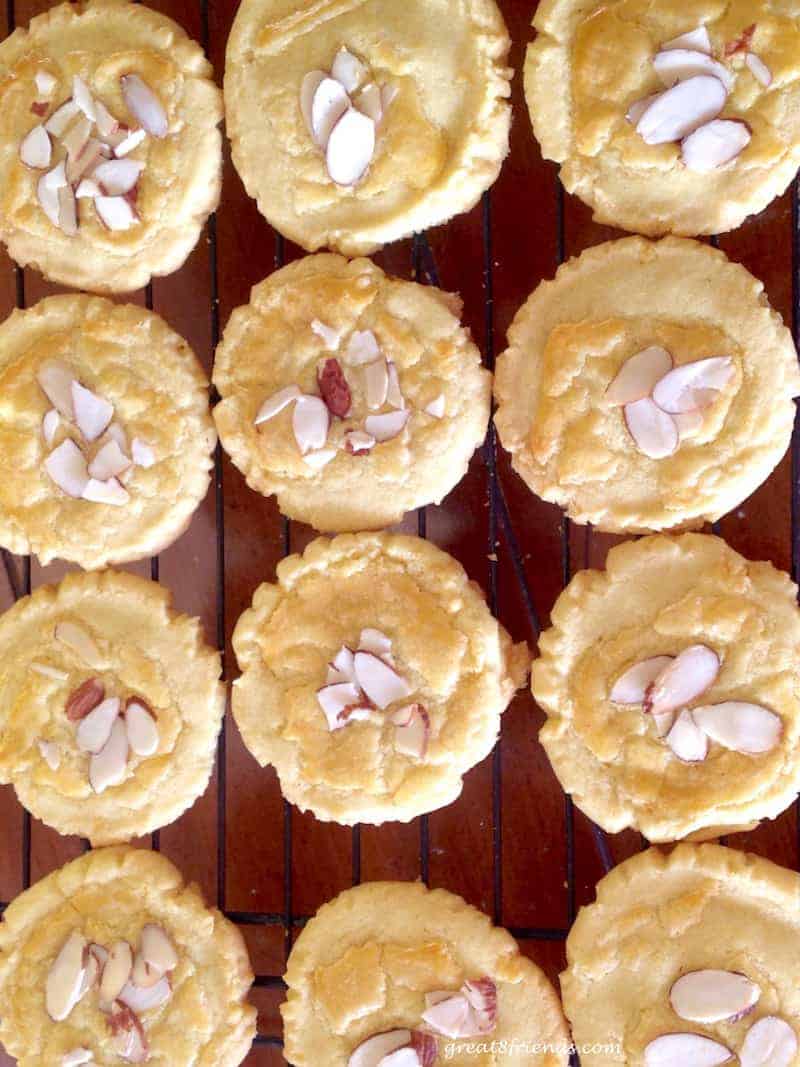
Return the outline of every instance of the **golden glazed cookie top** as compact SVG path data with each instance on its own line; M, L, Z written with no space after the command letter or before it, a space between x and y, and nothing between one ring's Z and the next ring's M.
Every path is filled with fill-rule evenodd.
M109 1065L156 1062L176 1067L238 1067L250 1049L256 1026L256 1010L245 1001L253 978L243 939L236 927L215 910L207 908L196 885L187 885L172 862L157 853L118 846L88 853L35 884L7 907L0 928L0 1040L21 1067L57 1067L85 1062L85 1053L92 1053L91 1063Z
M69 295L46 298L27 311L15 311L0 327L0 449L6 464L0 487L0 543L14 553L35 553L44 564L58 556L90 569L156 554L184 531L208 487L216 434L208 409L208 382L191 349L160 317L144 309L96 297Z
M407 1048L402 1064L416 1067L445 1063L491 1067L501 1064L559 1067L568 1063L569 1036L555 992L539 967L521 955L512 937L456 895L441 889L430 891L420 883L376 882L349 889L321 908L301 932L289 958L286 975L288 991L283 1008L286 1057L298 1067L344 1067L349 1063L376 1063L380 1054ZM505 1052L495 1054L488 1050L492 1042L505 1043ZM362 1059L349 1059L360 1047Z
M127 840L172 822L206 789L225 703L219 654L205 644L198 620L173 612L167 591L160 585L123 572L106 571L99 574L70 574L57 586L42 586L0 617L0 660L3 665L3 685L0 700L0 781L12 783L23 806L59 831L89 837L95 845Z
M682 844L667 855L653 848L619 865L597 885L597 902L581 910L567 940L568 969L561 975L562 996L576 1044L605 1043L617 1049L612 1054L582 1052L580 1061L588 1067L675 1065L738 1063L752 1067L797 1067L800 1062L800 991L796 980L800 933L800 876L759 857L719 846ZM662 1044L665 1036L684 1034L677 1046L674 1037Z
M690 0L611 0L546 0L538 6L534 22L539 36L529 47L525 68L525 89L535 132L545 156L562 164L561 177L566 188L591 205L597 220L651 235L717 233L735 228L785 190L800 164L800 35L797 0Z
M321 255L306 257L277 272L253 289L249 304L233 312L215 359L214 380L222 399L213 412L222 443L254 489L277 495L282 512L323 530L336 531L385 527L399 521L407 510L440 500L465 473L472 454L484 437L489 416L490 374L480 366L480 354L457 319L461 301L439 290L390 278L368 261Z
M532 668L532 691L549 718L539 735L563 787L592 819L611 832L634 826L652 841L670 841L692 834L708 837L775 817L792 803L800 788L800 715L798 664L800 626L796 587L787 576L767 563L748 562L716 537L687 533L676 537L658 535L623 544L610 550L605 571L585 570L576 575L553 607L552 627L540 636L540 656Z
M221 182L221 136L217 126L222 117L222 99L201 48L172 20L141 5L120 0L91 0L87 3L64 3L33 19L27 29L18 29L0 45L0 237L17 263L34 266L49 278L67 285L103 292L129 291L144 286L152 276L171 273L180 267L195 244L206 219L218 202Z
M232 643L243 675L233 685L233 712L247 746L261 764L274 763L285 798L321 818L347 824L409 819L452 802L461 792L463 774L487 755L496 740L502 712L523 680L527 647L515 645L488 611L482 593L454 559L421 538L384 534L359 534L317 539L300 555L290 556L279 564L276 584L262 584L236 626Z
M350 255L372 252L381 245L434 225L471 208L495 179L508 148L510 72L505 65L510 41L494 0L415 0L399 5L393 0L373 0L368 4L344 0L248 0L240 5L227 47L225 75L226 122L236 168L264 216L284 234L311 252L325 245Z
M764 481L788 448L794 420L794 397L800 390L797 357L790 333L768 303L761 283L739 265L730 263L722 252L696 242L670 237L654 243L635 237L596 246L560 267L554 280L541 283L518 313L509 330L509 348L498 359L495 385L498 432L515 468L535 493L564 507L572 519L614 532L641 532L702 524L731 511Z

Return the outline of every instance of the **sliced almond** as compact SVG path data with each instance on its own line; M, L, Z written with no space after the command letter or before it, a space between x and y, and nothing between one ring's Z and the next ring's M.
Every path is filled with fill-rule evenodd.
M72 401L75 414L75 420L82 434L87 441L92 442L102 435L113 417L114 409L112 404L83 386L76 379L71 382L72 396Z
M171 986L169 980L166 976L161 976L156 982L148 987L140 987L129 981L118 996L118 1000L127 1006L137 1014L159 1007L168 1001L171 995Z
M705 422L705 418L702 412L698 411L683 412L675 413L672 416L676 424L681 441L690 440L699 433Z
M376 126L381 122L383 115L383 107L381 89L373 82L366 85L358 94L355 100L355 105L361 112L369 117L374 122Z
M128 452L128 446L126 433L119 423L113 422L107 428L105 436L110 440L115 440L121 451Z
M465 981L461 990L471 1005L477 1017L478 1027L481 1033L488 1033L495 1028L497 1013L497 985L488 975L477 979Z
M309 395L301 395L296 400L292 419L293 432L298 446L302 454L321 449L325 445L330 423L330 416L327 406L321 398Z
M84 968L83 977L79 994L79 1000L83 999L94 987L98 979L100 968L99 962L97 958L91 951L90 947L86 948L84 956Z
M331 415L341 418L345 418L349 415L352 404L352 398L350 389L338 359L331 357L326 359L318 369L317 379L321 395Z
M58 188L58 227L68 236L76 236L78 225L76 199L70 186Z
M410 412L406 410L396 410L384 413L370 415L366 417L364 425L366 432L372 435L378 443L391 440L401 434L410 416Z
M44 176L42 180L47 187L55 190L59 189L67 184L65 165L65 161L62 160L51 170Z
M359 651L365 651L370 652L383 658L389 657L392 650L392 640L383 632L375 628L368 627L361 630L358 647Z
M354 654L348 647L343 646L328 666L327 685L343 682L353 682L355 677L354 671L353 660Z
M380 359L365 365L364 371L367 407L372 411L378 411L386 402L389 380L387 364L385 359Z
M59 226L59 220L60 206L59 202L58 189L47 181L48 175L44 175L39 180L37 184L37 200L45 215L52 224L57 227Z
M53 91L58 83L56 77L47 71L38 71L34 78L36 86L38 92L44 96L49 96Z
M30 667L33 671L45 677L61 682L66 681L69 677L67 672L60 670L49 665L36 662L31 662Z
M126 231L136 224L139 220L136 212L128 199L122 196L99 196L94 199L95 210L102 223L111 231Z
M358 686L350 682L338 682L321 687L317 692L317 699L327 719L329 730L333 731L345 726L352 715L352 709L363 709L368 712Z
M41 364L37 372L37 382L55 408L68 419L73 419L74 413L71 388L74 375L68 366L59 360L50 360Z
M427 750L430 732L430 719L427 711L422 704L416 703L405 708L400 709L392 715L392 722L395 726L394 747L401 754L417 759L424 759Z
M348 94L353 95L364 83L368 77L368 68L343 45L334 57L331 69L331 76L339 82Z
M317 145L324 149L327 147L332 130L350 106L349 96L343 87L335 78L325 77L318 84L312 99L311 112L311 129L313 138Z
M654 723L656 735L660 738L665 738L671 730L675 722L676 716L676 711L671 711L654 714L651 717Z
M337 452L336 448L325 448L309 452L303 454L303 461L315 470L319 470L326 466L336 458Z
M73 92L72 99L88 120L93 124L96 120L96 112L93 98L91 92L83 79L76 74L73 78Z
M650 106L661 94L655 93L634 101L630 105L626 113L626 120L635 127L645 112Z
M95 99L94 104L96 117L95 120L98 134L103 138L107 138L113 136L120 129L120 123L105 106L101 101Z
M650 346L627 358L606 390L606 399L611 405L622 406L649 397L658 381L672 369L673 361L669 352L661 346Z
M690 710L684 709L678 715L666 736L666 743L677 758L686 763L702 762L706 759L708 752L708 739L706 735L697 725Z
M71 438L67 438L44 460L44 466L48 475L59 488L68 495L75 498L80 498L83 494L89 479L84 455Z
M690 49L696 51L703 52L710 55L712 51L712 45L708 31L705 25L701 25L696 28L681 35L661 45L662 50L677 49Z
M78 105L73 99L69 99L55 110L45 124L45 128L47 132L58 138L62 137L73 120L79 111Z
M653 400L664 412L679 413L692 410L701 410L713 403L720 391L734 378L735 370L731 356L718 356L679 365L662 378L655 386L653 392Z
M773 1016L766 1016L757 1021L749 1030L745 1037L740 1053L740 1067L791 1067L798 1052L798 1039L795 1030L783 1019Z
M338 348L341 338L341 332L329 326L317 319L313 319L310 325L311 329L316 335L320 337L328 350L334 351Z
M745 63L755 78L764 88L768 88L771 84L773 79L772 74L769 68L759 56L751 52L745 53Z
M404 398L400 387L399 376L396 364L392 361L387 360L388 383L386 400L389 405L396 409L403 410L406 406ZM442 415L444 410L444 398L441 394L427 406L429 408L438 401L441 401L442 411ZM434 412L428 411L429 415Z
M125 157L142 143L145 139L147 134L145 130L141 128L137 128L128 132L118 142L114 147L114 157L121 158Z
M115 158L99 164L93 172L93 179L100 184L103 194L107 196L119 196L129 192L134 188L144 168L144 162L126 158Z
M677 83L698 75L712 75L720 80L729 93L734 85L734 76L729 69L709 55L695 50L673 48L660 51L654 58L653 65L658 76L664 86L671 87Z
M92 178L84 178L79 183L75 191L76 199L93 199L98 196L102 195L102 191L97 183Z
M705 74L680 82L657 97L643 113L635 128L647 144L654 145L681 140L698 127L716 118L726 103L727 92L725 86L717 77Z
M697 129L682 142L681 157L684 164L688 169L700 173L706 173L723 166L738 157L751 141L751 132L746 123L738 120L730 120L716 119Z
M78 931L73 931L64 943L49 970L46 981L45 995L47 1012L51 1019L57 1022L65 1020L79 1000L85 968L85 952L88 940Z
M428 1027L436 1033L452 1039L457 1039L470 1036L474 1033L474 1027L471 1022L472 1009L470 1003L462 993L457 993L428 1006L421 1016Z
M61 750L57 743L40 738L37 742L37 746L43 759L51 770L56 771L59 769L61 762Z
M759 987L742 974L721 970L710 969L690 972L680 977L672 986L670 992L670 1002L674 1011L681 1019L706 1024L738 1020L753 1009L760 997Z
M157 751L159 742L158 728L154 716L140 701L132 700L127 703L125 714L125 720L128 742L131 750L140 757L150 757ZM137 1010L134 1005L129 1005Z
M88 1064L93 1062L93 1055L92 1051L84 1048L76 1048L64 1054L61 1059L60 1063L60 1067L81 1067L81 1065Z
M445 415L445 398L443 394L440 394L424 407L424 411L433 418L440 419Z
M637 662L620 675L611 690L609 699L613 702L625 705L636 705L644 703L647 691L651 685L672 661L674 657L666 656L656 656Z
M82 494L84 500L94 503L120 507L128 503L130 499L130 494L116 478L112 477L105 480L90 478Z
M692 713L698 726L714 741L729 749L745 754L757 755L770 751L778 745L783 731L781 716L759 705L736 700L695 708Z
M162 974L166 974L174 970L178 963L178 957L177 952L172 941L162 926L152 923L147 923L142 929L140 937L140 953L145 962Z
M411 1040L411 1030L401 1029L380 1033L372 1036L357 1046L351 1054L348 1061L348 1067L378 1067L382 1059L393 1052L410 1044Z
M302 396L298 385L292 384L280 390L265 400L260 407L254 419L254 424L257 425L270 420L276 416L295 400Z
M60 423L60 417L57 410L54 408L48 411L43 418L42 425L42 433L45 442L48 446L52 444L58 430Z
M81 114L69 129L67 133L61 138L62 144L66 150L68 157L77 158L80 154L88 142L91 135L92 127L92 122Z
M131 453L133 461L137 466L147 469L153 466L156 461L155 453L150 445L141 439L135 437L131 444Z
M688 1033L673 1033L660 1036L646 1046L644 1052L645 1067L707 1067L718 1067L734 1059L733 1055L726 1047L711 1039L698 1034Z
M130 982L142 989L147 989L151 987L161 980L162 976L160 972L145 961L140 952L136 954L134 961Z
M112 1030L114 1051L122 1058L131 1063L145 1063L149 1057L149 1048L143 1027L138 1017L130 1008L116 1000L107 1019Z
M122 95L127 106L142 128L156 138L164 138L168 131L168 120L166 112L158 96L148 84L138 75L133 73L122 76L120 80Z
M88 472L91 478L103 481L115 477L131 467L131 460L124 454L116 440L108 440L99 450L88 466Z
M345 433L344 438L344 445L347 452L353 455L363 455L371 451L376 444L376 440L371 434L358 430L350 430Z
M382 659L370 652L358 651L354 657L354 669L357 682L370 701L378 707L384 709L393 703L409 696L412 691L410 685L396 670Z
M375 124L370 118L354 108L349 108L339 119L331 131L326 150L326 167L331 178L338 186L354 186L365 174L373 157L375 146Z
M319 86L328 76L323 70L312 70L305 75L302 82L299 96L301 112L309 133L314 137L314 132L312 118L312 108L315 95Z
M639 451L650 459L660 459L672 455L679 446L678 430L672 417L664 411L648 396L632 403L626 404L623 409L626 426Z
M91 786L95 793L101 794L110 787L121 784L126 775L128 752L128 742L124 723L118 716L113 724L109 738L104 748L90 758L89 777Z
M109 740L112 728L119 714L120 706L120 700L114 696L104 700L92 710L82 718L76 732L76 741L79 748L84 752L97 753L101 751Z
M646 710L654 714L661 714L681 708L695 700L714 684L720 670L720 660L716 653L705 645L697 644L686 648L662 671L653 684L646 697Z
M378 359L382 354L376 337L372 330L364 331L355 331L350 337L344 358L346 363L353 365L359 365L366 364Z
M52 146L50 137L43 125L40 124L32 128L20 144L19 154L22 162L27 166L33 169L45 169L50 165L52 154Z
M56 640L68 647L90 666L96 667L104 665L98 647L86 629L70 620L62 620L55 625L54 636Z

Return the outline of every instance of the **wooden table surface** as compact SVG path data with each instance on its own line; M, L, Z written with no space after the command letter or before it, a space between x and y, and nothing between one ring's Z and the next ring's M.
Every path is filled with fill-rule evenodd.
M564 939L578 907L591 900L604 868L642 848L642 838L630 831L604 839L566 799L536 738L543 717L527 691L519 693L503 718L502 737L493 755L467 775L462 796L449 807L410 824L349 829L321 823L284 805L274 772L257 767L228 715L215 775L206 793L179 821L139 844L160 848L242 927L257 978L252 998L259 1008L259 1037L246 1062L249 1067L283 1065L280 1041L281 976L293 932L327 900L357 880L418 879L455 891L511 929L527 952L555 979L564 962ZM374 258L386 271L461 292L465 318L490 367L516 310L540 280L551 277L560 261L621 233L594 224L586 207L561 191L553 164L542 162L524 103L520 74L533 11L530 0L502 0L512 45L514 115L511 153L494 188L475 209L424 236L392 245ZM441 505L407 517L402 529L421 532L460 560L515 639L535 645L538 624L546 625L555 598L571 574L586 566L601 566L614 538L566 523L558 509L535 498L515 474L491 434L465 478ZM158 558L129 568L167 584L179 609L202 617L209 640L225 648L226 678L237 676L229 641L233 626L260 581L274 579L276 563L288 551L300 551L315 534L307 526L283 521L273 501L257 496L223 455L209 493L184 537ZM273 233L241 186L227 149L221 207L183 269L124 299L151 306L188 339L209 371L216 339L234 307L247 302L250 288L281 264L304 253ZM788 454L764 487L718 525L717 531L741 553L793 571L800 559L796 474ZM720 237L718 246L764 281L771 302L791 325L797 300L796 189L736 232ZM9 786L0 788L0 902L82 852L85 844L28 819ZM237 0L147 0L205 44L221 85L226 41ZM730 844L798 869L799 831L797 806L754 832L732 836ZM33 270L21 271L0 251L0 314L58 291ZM0 608L8 607L16 593L60 578L67 567L9 558L0 578ZM4 34L50 6L42 0L10 0L0 14ZM0 1067L13 1063L0 1050Z

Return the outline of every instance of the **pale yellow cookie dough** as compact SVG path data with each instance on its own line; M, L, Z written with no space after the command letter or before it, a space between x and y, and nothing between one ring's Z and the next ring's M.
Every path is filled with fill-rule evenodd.
M508 333L509 347L498 359L495 386L498 409L495 421L503 446L511 453L513 466L536 494L563 507L572 519L607 531L636 532L702 525L732 510L765 480L789 447L795 412L794 398L800 391L797 355L789 332L768 302L761 283L720 251L694 241L669 237L658 242L632 237L594 247L560 267L554 280L541 283L518 313ZM666 458L650 459L638 449L626 427L623 409L609 403L605 392L626 360L651 344L667 348L677 365L716 356L730 356L735 370L731 382L701 414L700 426Z
M219 653L206 645L199 620L175 613L164 586L123 572L106 571L98 574L69 574L58 586L42 586L0 617L0 660L3 666L0 693L0 781L12 783L23 806L63 834L80 834L98 845L131 839L172 822L202 794L209 780L225 704ZM102 684L107 698L144 700L155 715L159 743L153 755L139 758L129 750L124 778L97 794L90 783L90 755L78 747L76 732L79 723L68 718L65 709L74 692L92 677ZM63 641L63 624L81 629L89 644L85 647Z
M6 464L0 484L0 543L14 553L35 553L44 564L58 557L91 569L154 555L183 533L209 485L216 434L208 408L208 381L189 345L153 312L98 297L67 295L46 298L27 311L15 311L0 327L0 451ZM45 465L49 455L68 437L84 450L88 462L111 438L112 429L91 443L85 441L74 421L61 416L50 444L44 433L44 417L54 406L37 381L43 365L61 362L80 384L114 406L112 422L129 460L135 438L150 448L149 467L135 462L120 476L130 499L121 506L71 497L48 475Z
M656 849L641 853L617 867L597 885L597 901L581 910L567 940L568 969L560 976L563 1001L577 1047L593 1044L616 1046L616 1050L581 1052L582 1067L643 1067L645 1046L664 1033L680 1032L699 1033L726 1046L736 1058L748 1031L762 1016L779 1016L800 1035L800 989L797 982L797 961L800 950L800 876L764 859L720 846L681 844L668 856ZM683 973L708 969L740 972L760 987L761 996L754 1010L739 1021L707 1025L682 1020L670 1007L669 991ZM800 1054L790 1061L789 1067L800 1066Z
M215 909L207 908L197 886L185 882L174 864L158 853L123 846L90 852L39 881L9 904L0 927L0 1039L21 1067L58 1067L64 1055L81 1047L93 1053L96 1067L110 1067L127 1062L116 1053L107 1015L100 1010L97 989L91 989L64 1021L56 1023L46 1014L45 981L55 958L73 931L108 950L115 941L127 940L134 952L146 924L159 925L177 950L178 963L171 973L172 994L166 1004L141 1013L140 1019L150 1050L149 1061L176 1067L238 1067L249 1051L256 1029L256 1009L246 1001L253 978L245 944L237 928Z
M249 305L234 310L216 354L214 380L222 399L213 412L223 446L257 492L276 494L282 513L326 531L359 530L390 526L415 507L440 501L465 474L470 458L485 436L489 415L491 379L468 332L459 322L460 301L438 290L389 277L366 259L349 262L339 256L322 254L298 260L253 288ZM352 408L347 418L332 418L325 447L336 450L334 459L318 469L304 460L292 429L294 408L291 404L276 417L257 426L253 420L265 400L288 386L299 386L303 393L319 396L318 367L336 358L351 390ZM347 353L353 334L370 331L377 342L376 359L394 364L409 420L399 435L355 456L345 449L348 431L363 430L365 419L377 411L391 412L389 400L371 410L367 405L365 367L348 364ZM433 415L425 409L437 401L442 407Z
M610 0L542 0L533 19L538 36L529 47L525 67L525 90L535 133L545 157L560 163L562 184L592 207L596 220L651 235L674 233L688 236L732 230L785 190L800 164L800 4L793 0ZM679 144L647 145L625 114L633 103L664 89L651 63L663 44L702 25L709 32L714 56L726 64L734 82L720 117L745 121L753 137L734 161L702 174L682 164ZM754 24L749 49L767 66L772 80L765 88L747 65L745 47L726 58L725 52Z
M488 610L481 590L469 580L459 562L421 538L384 534L341 535L332 540L318 538L300 555L291 556L279 563L276 584L263 583L236 625L232 643L242 674L233 684L233 713L248 748L262 765L274 764L286 799L322 819L344 823L406 821L452 802L461 792L463 775L491 751L499 731L501 714L525 678L527 646L514 644ZM408 698L331 732L316 692L325 685L328 666L343 645L356 650L363 629L377 629L392 642L391 653L398 671L412 686ZM391 713L412 702L421 702L430 717L430 739L422 759L397 751Z
M800 789L800 614L795 583L768 563L747 561L715 536L687 533L679 536L658 535L623 544L610 550L605 571L579 571L557 601L552 614L552 627L543 633L532 673L532 693L549 718L539 734L561 784L583 811L610 832L633 826L653 841L669 841L695 834L707 837L776 816L792 803ZM745 755L712 742L704 762L682 763L659 736L653 718L637 706L621 706L609 700L613 684L629 667L653 656L675 655L694 644L704 644L718 655L722 663L714 685L689 705L696 706L738 700L769 708L781 717L783 730L777 747L760 755Z
M326 245L349 255L362 254L469 210L495 179L508 149L510 75L506 65L510 41L495 0L413 0L399 5L395 0L310 0L246 0L240 6L228 41L225 72L226 124L236 168L263 215L282 233L311 252ZM377 128L375 152L365 177L354 186L336 185L329 176L323 152L314 144L300 110L300 89L305 75L316 69L329 73L336 53L345 46L367 65L374 83L398 92Z
M194 247L207 218L219 201L222 168L221 137L222 99L202 50L173 20L140 4L121 0L91 0L87 3L64 3L33 19L27 29L20 28L0 45L0 237L17 263L38 268L49 279L71 286L102 292L130 291L144 286L152 276L167 275L180 267ZM37 184L44 171L28 169L19 158L20 141L37 123L46 122L58 106L73 95L73 76L81 76L91 92L123 125L139 128L121 95L120 77L137 73L156 94L167 114L168 128L165 137L149 136L126 157L146 164L138 182L135 207L141 221L126 230L109 230L98 217L92 199L78 199L78 233L70 236L48 220L37 198ZM37 73L56 79L53 87L46 95L36 86ZM44 114L31 113L33 105L48 104Z
M286 1057L297 1067L346 1067L351 1051L372 1035L395 1029L419 1029L427 991L457 991L465 979L491 978L497 985L497 1022L493 1032L471 1041L439 1037L436 1064L451 1063L456 1067L519 1067L561 1067L568 1063L569 1034L557 995L541 970L520 953L513 937L459 897L442 889L430 890L420 883L376 882L349 889L322 907L303 929L291 953L286 971L287 999L281 1009L284 1021ZM554 1046L552 1051L535 1052L535 1044ZM497 1041L496 1052L484 1048Z

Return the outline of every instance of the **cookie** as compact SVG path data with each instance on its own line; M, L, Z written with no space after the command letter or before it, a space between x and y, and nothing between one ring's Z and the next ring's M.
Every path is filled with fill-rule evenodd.
M493 0L413 0L400 6L392 0L376 0L367 7L349 0L314 0L310 3L245 0L240 6L227 44L225 72L226 129L231 139L233 161L249 194L257 200L260 211L280 232L311 252L326 246L349 255L366 254L387 243L435 225L471 208L495 180L508 149L510 72L506 65L510 41L501 15Z
M255 1034L256 1010L246 1000L253 978L245 944L237 928L215 909L207 908L197 886L186 883L175 866L159 853L125 847L89 852L44 878L10 903L0 924L0 1038L20 1067L74 1067L79 1064L167 1063L172 1067L237 1067L245 1058Z
M277 568L277 583L261 585L234 628L233 645L242 676L233 683L233 713L248 749L262 765L274 764L286 799L320 818L346 824L406 821L452 802L461 792L463 775L490 752L499 733L500 716L526 676L527 646L516 645L489 612L481 591L455 560L422 538L386 534L342 535L332 540L317 538L302 554L285 558Z
M731 511L766 479L789 447L800 380L794 344L779 315L770 308L760 282L718 250L696 242L671 237L655 243L640 238L629 238L596 246L561 267L554 280L541 283L517 315L508 333L509 348L498 360L495 384L498 432L516 470L536 494L563 507L572 519L607 531L642 532L701 525Z
M567 940L568 969L561 975L562 998L583 1067L685 1067L738 1062L743 1067L799 1067L800 993L796 980L800 935L800 876L759 857L719 846L681 844L667 856L655 848L639 854L614 869L597 886L597 901L581 910Z
M539 5L533 22L539 36L528 48L525 66L525 91L535 133L545 157L561 164L561 183L591 207L597 221L654 236L669 233L688 236L717 233L737 228L747 216L760 211L787 188L800 163L800 3L794 0L779 4L766 0L729 4L710 2L689 5L671 0L547 0Z
M297 1067L370 1067L378 1063L400 1067L429 1067L434 1063L451 1063L458 1067L499 1062L536 1067L559 1067L568 1063L569 1035L555 991L539 968L520 953L514 938L456 895L442 889L430 890L420 883L376 882L349 889L321 908L300 933L289 958L286 975L287 998L281 1009L284 1021L286 1057Z
M0 484L0 544L15 553L35 553L43 564L58 557L90 569L155 555L183 533L209 485L216 434L208 409L208 380L188 344L155 314L142 308L78 294L45 298L29 311L15 311L0 327L0 449L6 465Z
M4 120L0 136L0 238L19 265L36 267L49 279L70 286L102 292L131 291L180 268L195 245L208 216L218 204L221 185L221 137L222 99L202 50L174 21L140 4L121 0L93 0L59 5L32 19L27 29L18 29L0 45L0 107Z
M3 664L3 685L0 697L0 781L13 784L21 803L33 814L62 833L89 837L95 846L130 839L172 822L205 791L211 772L225 704L219 653L206 646L199 621L174 612L164 586L123 572L106 571L98 574L71 573L57 586L42 586L0 617L0 660Z
M713 535L656 535L620 545L608 552L606 571L580 571L555 603L551 628L540 637L539 656L532 669L532 692L548 718L539 736L563 787L587 815L611 833L634 826L652 841L670 841L690 835L701 838L755 826L761 819L777 817L800 793L800 615L796 586L787 575L764 562L749 562Z
M249 305L234 310L216 354L214 381L222 399L213 412L223 446L254 489L266 495L276 494L282 513L328 532L380 528L399 522L406 511L442 499L465 474L472 454L484 439L489 418L491 375L481 367L480 353L459 321L460 300L439 290L389 277L370 262L320 254L291 263L253 288Z

